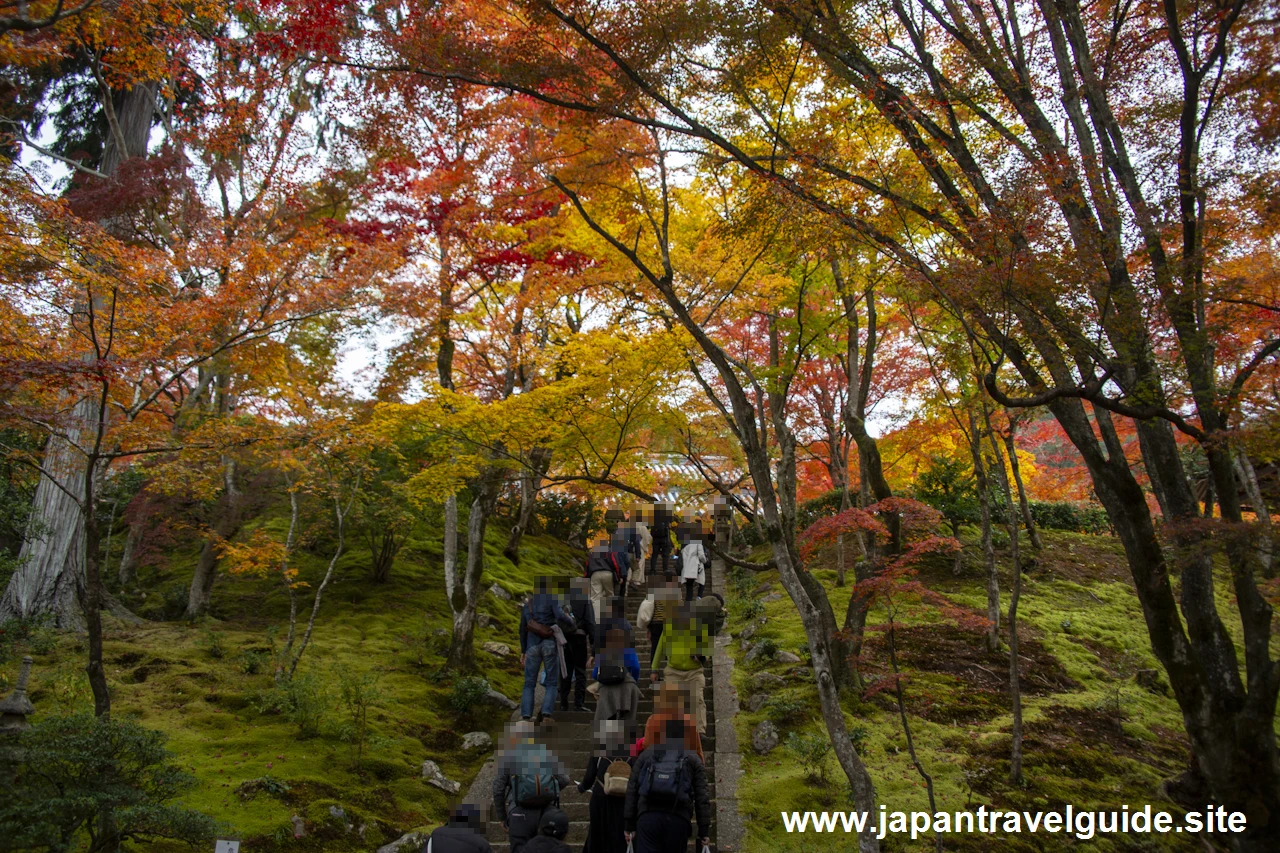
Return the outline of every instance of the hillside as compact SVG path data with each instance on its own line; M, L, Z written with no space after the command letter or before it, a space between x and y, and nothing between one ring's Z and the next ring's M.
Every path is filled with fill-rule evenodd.
M463 734L480 729L496 736L509 711L460 694L461 714L449 705L458 680L441 672L450 621L443 584L439 530L418 528L397 558L388 583L377 585L368 580L369 553L358 544L343 557L325 596L312 641L293 684L296 712L280 712L281 697L272 690L271 652L275 631L288 623L287 598L279 582L223 575L215 585L214 617L197 624L151 620L138 629L108 622L105 656L116 712L167 734L169 747L199 781L185 804L216 817L252 851L371 850L413 828L439 823L451 796L421 780L421 763L430 758L465 789L491 751L462 749ZM92 708L81 639L37 632L30 695L39 715ZM519 700L517 604L486 593L479 609L490 618L475 632L480 673L497 691ZM534 575L573 573L578 555L547 537L526 538L519 568L502 556L501 523L489 527L484 587L496 583L517 597L531 589ZM198 543L169 551L139 586L154 591L139 603L145 613L150 601L185 591L198 550ZM369 697L367 746L359 763L352 717L343 701L343 688ZM329 555L298 551L301 579L314 584L323 573ZM490 639L516 650L502 658L479 650ZM0 669L10 682L18 669L15 658ZM151 844L147 850L188 850L185 845ZM257 522L270 527L283 525L283 519L273 514ZM295 839L294 815L304 820L305 837Z
M1119 543L1114 538L1046 530L1035 568L1025 574L1020 605L1025 787L1008 784L1010 710L1007 651L986 652L981 634L962 630L926 610L908 616L897 626L896 641L908 716L920 761L934 780L938 809L953 812L984 804L994 808L1045 809L1072 803L1077 809L1151 805L1180 813L1161 786L1186 768L1190 756L1181 716L1154 656ZM738 800L748 832L747 852L850 850L846 834L787 834L779 818L780 811L853 808L835 756L825 757L826 784L808 774L787 740L789 732L824 734L808 666L748 660L748 651L763 641L804 658L806 637L787 598L767 602L771 593L781 592L776 573L737 573L730 587L735 678L743 708L736 725L745 760ZM927 792L909 758L893 692L875 686L890 671L883 610L871 612L863 665L868 690L845 697L846 722L876 785L878 801L892 810L928 810ZM1011 836L947 835L944 848L953 851L1017 851L1087 849L1101 851L1184 851L1214 849L1187 835L1096 837L1085 843L1059 835ZM978 613L986 610L981 552L967 547L961 576L953 576L949 557L923 566L919 577L929 588ZM824 581L839 619L843 615L850 591L835 589L834 557L829 550L816 563L815 574ZM780 734L779 746L763 756L748 748L757 725L772 720ZM884 850L934 850L932 835L913 841L890 835ZM1010 578L1006 551L1000 551L1004 608L1007 613ZM1224 613L1230 613L1229 578L1220 575L1218 594ZM764 619L749 641L737 637L762 611ZM786 686L779 687L761 672L783 677Z

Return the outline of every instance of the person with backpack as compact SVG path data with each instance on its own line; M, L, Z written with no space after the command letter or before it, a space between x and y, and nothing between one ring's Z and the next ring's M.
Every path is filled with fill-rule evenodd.
M586 578L572 578L568 598L568 609L574 620L575 626L573 630L565 633L567 644L565 648L567 668L569 672L560 691L560 709L567 713L571 687L574 694L574 711L586 711L585 701L587 684L587 663L596 648L597 628L594 616L594 608L589 598L589 586Z
M631 735L624 720L605 720L596 724L596 751L589 757L584 777L577 785L580 793L592 792L588 807L590 825L583 853L625 853L627 847L623 828L623 808L631 770Z
M548 808L543 814L538 829L538 834L523 846L523 853L571 853L571 849L565 841L569 828L569 819L567 814L558 808Z
M602 537L595 542L588 553L585 575L589 580L591 601L595 609L596 622L601 622L608 613L606 606L614 596L616 587L625 576L622 563L610 548L608 538Z
M679 599L679 593L674 578L654 575L655 588L639 606L637 615L636 628L647 631L650 642L651 654L651 667L656 657L659 641L670 610L674 609Z
M696 536L689 536L681 550L681 570L680 575L685 587L684 601L692 601L695 597L694 593L696 585L697 597L701 597L705 586L706 579L705 570L709 562L709 556L700 538Z
M703 846L709 846L711 811L705 767L698 755L684 748L684 721L679 719L667 720L661 741L647 746L633 764L624 804L624 838L633 845L633 853L673 853L686 851L693 828L692 821L696 818L698 838Z
M699 734L704 734L706 730L705 676L704 665L707 657L713 652L709 625L696 615L695 604L685 603L679 606L663 631L654 661L653 668L665 663L661 680L678 685L687 692Z
M432 832L420 853L491 853L492 848L485 836L486 825L480 808L473 804L463 803L452 811L446 824Z
M534 697L540 669L545 672L544 685L545 691L539 721L554 722L551 716L554 711L561 666L560 651L554 630L558 625L563 632L572 630L576 627L572 616L562 609L556 596L550 590L549 578L541 577L536 579L535 593L521 609L519 628L521 651L520 663L524 670L524 682L521 701L521 718L529 721L533 714Z
M625 719L632 727L636 727L640 698L638 683L641 672L637 651L629 644L626 635L621 628L613 627L607 630L603 645L596 655L593 677L598 682L598 689L595 720Z
M544 745L535 742L533 725L526 720L509 725L505 748L497 758L495 778L492 788L494 813L508 834L511 853L519 853L527 842L537 835L545 811L559 805L560 791L572 782L561 761Z

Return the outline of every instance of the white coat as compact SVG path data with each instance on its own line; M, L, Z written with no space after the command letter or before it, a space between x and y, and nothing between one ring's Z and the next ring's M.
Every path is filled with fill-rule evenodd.
M705 584L705 567L709 560L706 550L701 541L694 539L686 544L681 551L681 580L695 580L699 583Z

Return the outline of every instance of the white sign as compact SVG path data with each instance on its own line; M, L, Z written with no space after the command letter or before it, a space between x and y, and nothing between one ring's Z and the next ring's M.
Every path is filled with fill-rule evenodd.
M240 845L240 840L220 840L216 840L215 853L239 853Z

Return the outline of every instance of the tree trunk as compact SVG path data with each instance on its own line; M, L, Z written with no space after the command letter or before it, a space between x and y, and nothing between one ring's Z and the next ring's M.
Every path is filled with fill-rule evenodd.
M87 464L85 455L59 436L49 437L28 525L28 534L20 550L20 567L11 578L0 606L0 619L51 616L60 630L82 630L86 625L78 591L84 582L85 519L75 501L64 489L79 496ZM109 134L98 170L110 180L122 162L132 156L145 156L156 96L155 84L144 83L124 93L114 111L120 135ZM78 444L84 426L95 423L97 400L83 399L75 403L69 439ZM57 483L48 481L49 475L59 478ZM104 98L112 98L111 92L104 92ZM110 231L111 222L102 223Z
M120 587L124 589L135 585L137 580L135 552L145 526L145 521L139 520L129 525L118 569L118 582Z
M1042 543L1038 529L1033 519L1020 471L1020 466L1017 457L1013 423L1011 419L1009 433L1003 437L1008 454L1009 461L1018 496L1019 508L1033 551L1038 552L1042 550Z
M467 533L468 548L465 572L460 585L455 582L455 588L450 594L450 602L453 615L453 629L445 667L455 672L470 671L475 667L473 638L476 612L479 601L484 564L484 538L488 522L494 511L503 476L502 469L491 465L472 485L474 496L468 520Z
M538 447L530 452L529 469L520 476L520 503L516 520L511 529L507 543L504 549L504 555L515 564L519 564L519 548L523 535L527 531L534 516L537 496L551 461L550 449Z
M211 535L206 537L199 556L189 589L188 601L184 614L185 619L194 619L205 614L210 606L212 588L215 579L219 545L233 537L240 526L242 497L236 485L236 464L234 460L223 457L224 486L222 495L216 505Z
M289 678L293 678L300 660L309 644L324 592L331 580L337 563L344 552L346 523L359 488L360 479L357 475L354 488L345 509L341 502L340 496L334 496L334 503L337 539L335 552L329 562L325 575L315 591L311 613L297 652L290 663Z
M82 493L86 458L63 438L52 436L47 442L41 475L36 489L26 537L19 551L19 567L11 577L0 605L0 621L16 618L31 619L49 615L59 630L78 631L85 629L83 609L79 600L84 568L84 522L76 494ZM88 424L92 418L93 401L87 395L74 406L73 422L78 425ZM74 427L69 438L79 445L82 431Z
M99 550L101 543L100 527L91 508L83 516L82 524L83 532L85 576L84 613L87 630L88 656L86 670L94 698L95 715L104 716L110 714L111 702L102 661L103 653L102 611L103 603L103 589L101 573L101 557ZM95 476L98 465L97 460L90 456L90 464L86 465L83 477L83 500L88 507L92 508L96 494Z
M1233 456L1233 463L1236 474L1250 501L1258 524L1258 543L1255 550L1263 576L1269 575L1273 562L1273 553L1274 541L1271 516L1260 489L1255 470L1244 448L1237 448Z
M974 413L969 411L970 445L980 510L981 544L987 576L987 613L989 624L986 641L989 649L996 650L1000 644L999 634L1000 614L999 581L992 539L991 517L989 493L989 481L982 456L981 435Z
M1008 533L1010 538L1010 555L1013 571L1011 597L1008 615L1009 651L1010 656L1009 679L1012 714L1010 766L1010 784L1022 785L1023 731L1019 662L1019 646L1017 612L1021 590L1021 570L1019 544L1018 516L1015 510L1011 487L993 430L989 430L998 479L1004 498ZM1013 454L1012 440L1006 435L1006 445ZM1017 464L1011 455L1011 464Z

